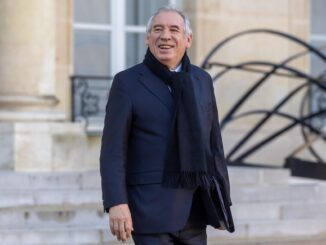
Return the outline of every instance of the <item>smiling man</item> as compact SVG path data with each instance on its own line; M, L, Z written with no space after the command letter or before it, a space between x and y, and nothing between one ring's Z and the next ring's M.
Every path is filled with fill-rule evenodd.
M191 64L186 52L192 42L192 33L189 21L183 13L171 7L165 7L158 10L148 21L146 41L148 49L143 62L117 74L113 81L107 106L101 149L100 164L104 208L109 214L109 223L112 234L120 241L125 242L132 236L136 245L166 245L170 244L199 245L207 244L206 227L209 223L207 218L208 214L202 199L202 191L210 187L211 177L218 175L225 191L227 205L231 205L228 176L225 162L212 81L209 75L203 70Z
M186 49L188 49L191 45L192 39L192 35L189 23L185 25L183 17L176 12L172 11L165 11L151 18L151 22L149 25L148 34L146 39L146 43L148 46L150 51L158 61L166 66L171 70L174 70L180 64L182 58L185 54Z

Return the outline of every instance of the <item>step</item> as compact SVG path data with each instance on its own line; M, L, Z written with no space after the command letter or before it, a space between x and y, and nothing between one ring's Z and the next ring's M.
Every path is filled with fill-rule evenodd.
M259 222L255 221L247 224L248 230L248 237L257 237L280 236L303 236L301 235L311 236L326 235L326 220L317 220L309 219L307 220L293 220L271 221L263 221Z
M238 220L289 220L312 219L318 220L322 219L326 220L326 202L295 203L285 202L274 202L270 203L236 203L231 207L232 211L233 217Z
M5 190L17 189L21 190L25 190L52 189L79 189L100 188L100 176L99 171L95 171L72 172L43 172L30 172L26 173L24 172L4 171L0 171L0 191Z
M239 186L248 185L256 185L277 184L282 184L287 183L291 175L288 169L274 168L270 168L248 167L236 167L232 166L228 168L230 181L232 185L241 185Z
M232 213L235 220L247 221L252 220L279 220L281 217L282 205L285 203L278 202L276 202L271 203L234 203L231 207Z
M296 203L286 204L282 205L281 210L281 215L282 219L297 219L295 220L302 219L307 219L326 220L326 200L325 202L319 203Z
M1 170L0 173L0 190L17 189L77 189L100 188L100 174L98 170L89 171L69 172L18 172ZM287 183L291 173L285 169L254 168L242 167L229 167L230 182L231 181L233 185L253 185L270 184Z
M36 229L45 227L58 228L66 227L69 228L78 227L82 224L90 226L99 226L103 228L107 226L108 216L100 205L96 206L80 207L55 206L53 207L49 206L45 207L19 208L7 209L1 210L0 215L0 231L6 229L6 230L15 229Z
M101 189L94 184L94 179L96 179L96 173L89 173L84 175L80 174L80 179L85 179L79 183L78 188L70 188L65 185L61 185L56 189L53 187L45 189L38 186L39 181L34 181L34 188L29 189L25 186L20 189L2 189L0 199L0 208L48 205L80 205L97 204L102 202ZM326 202L326 186L325 181L321 182L292 178L287 183L272 185L246 185L242 186L238 185L231 186L231 195L234 204L249 203L277 203L281 202L292 203L321 203ZM86 184L86 177L89 177L90 183ZM55 178L51 177L49 182L53 183ZM35 180L36 178L31 178Z
M102 205L99 203L93 203L91 204L85 204L77 206L73 205L53 205L7 208L0 210L0 229L16 229L46 227L76 227L81 224L106 226L107 216L103 211ZM272 221L277 221L281 222L285 220L293 221L308 220L326 220L326 203L280 203L249 203L235 204L231 207L234 220L241 223L249 222Z
M231 194L233 203L255 203L278 202L300 202L304 203L311 202L321 202L326 200L326 186L320 186L314 183L310 184L296 184L286 185L264 186L247 186L241 187L239 186L231 187ZM0 208L5 208L26 206L53 205L84 205L101 203L102 199L100 189L75 189L29 190L25 190L2 190L0 198Z
M208 229L208 233L213 240L214 236L217 240L240 239L245 239L258 238L262 239L270 237L275 237L279 238L292 236L290 237L311 236L309 237L325 236L326 239L326 220L316 220L308 219L306 220L272 220L250 221L239 221L235 220L235 233L230 233L226 232L217 230L210 227Z
M326 243L326 236L324 235L322 236L287 236L277 237L277 236L261 238L251 238L245 239L237 238L223 239L209 238L208 240L208 244L211 245L325 245Z
M322 242L326 241L325 222L305 221L306 222L270 223L262 222L254 224L236 224L236 232L231 234L227 232L214 229L209 227L207 230L208 235L209 245L229 245L233 244L244 245L292 245L296 244L303 245L325 245ZM45 245L52 244L59 245L101 245L105 244L110 245L116 245L121 243L116 242L114 237L110 234L108 228L93 226L81 226L76 228L54 228L32 229L28 230L26 229L4 230L0 231L0 245L22 244ZM126 244L133 244L131 240Z
M49 228L30 230L23 229L9 230L4 230L0 231L0 245L17 245L21 244L28 245L67 245L90 245L94 244L98 245L107 244L120 244L114 240L116 239L109 233L108 229L99 228L95 226L83 226L85 227L73 228L57 228L55 229ZM131 240L129 244L132 244Z
M76 206L76 207L88 205L99 205L102 201L102 195L100 189L74 190L62 190L39 190L35 191L31 190L26 190L6 191L2 190L0 198L0 209L7 208L22 207L45 206L59 206L63 205L70 206Z
M274 202L301 202L305 203L310 202L321 202L326 201L326 186L322 185L317 182L309 183L301 183L292 183L280 185L245 186L231 186L231 195L233 203L251 203Z

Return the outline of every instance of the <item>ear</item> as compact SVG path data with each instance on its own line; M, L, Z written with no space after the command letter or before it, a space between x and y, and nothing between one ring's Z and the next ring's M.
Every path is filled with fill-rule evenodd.
M192 41L192 34L186 37L187 41L186 46L187 49L191 47Z
M148 46L149 44L149 36L150 35L146 34L145 38L144 42L145 40L145 45Z

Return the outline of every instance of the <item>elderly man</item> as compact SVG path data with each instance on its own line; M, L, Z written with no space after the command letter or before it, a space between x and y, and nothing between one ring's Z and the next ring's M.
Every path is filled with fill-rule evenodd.
M197 245L207 244L206 225L209 224L200 191L209 185L211 176L217 174L221 178L227 198L226 205L230 206L229 185L220 132L212 81L208 73L190 63L186 51L192 44L192 33L189 21L183 13L171 7L165 7L158 10L148 21L146 41L148 49L143 62L117 74L113 81L107 105L100 160L104 209L109 213L109 221L111 232L120 241L125 242L132 236L136 245L176 244Z

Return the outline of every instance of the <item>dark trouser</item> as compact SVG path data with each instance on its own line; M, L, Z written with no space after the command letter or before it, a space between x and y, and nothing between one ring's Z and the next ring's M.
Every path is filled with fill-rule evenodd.
M207 245L207 240L205 216L200 197L198 195L198 191L196 191L194 195L192 206L189 218L185 226L182 230L174 232L161 233L155 234L132 234L135 245Z
M133 235L133 239L135 243L135 245L206 245L207 241L206 228L191 228L187 229L184 229L180 231L176 232L169 233L151 234L135 234Z

